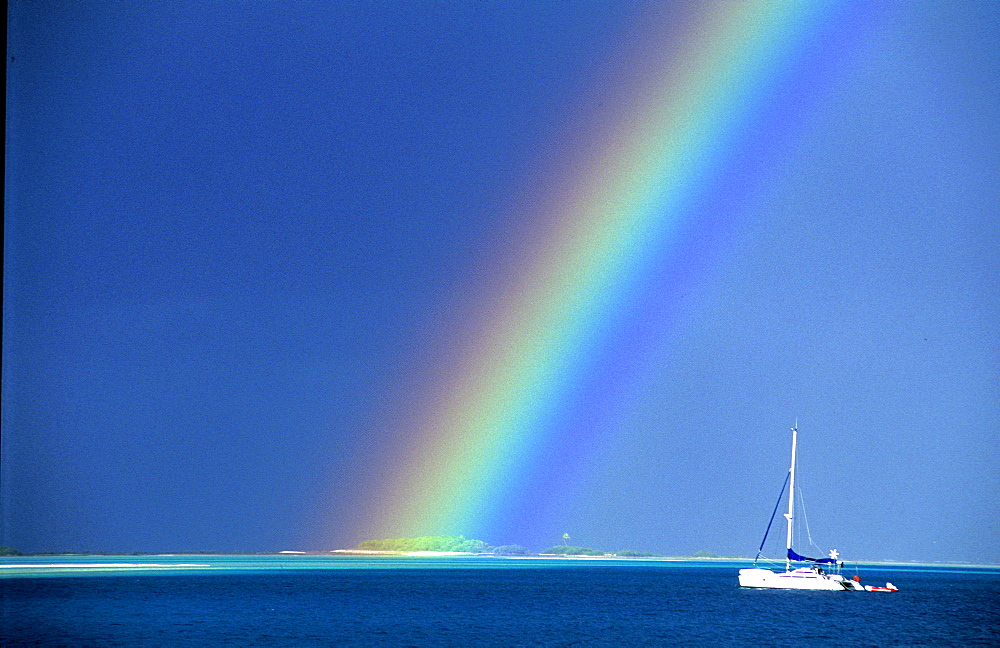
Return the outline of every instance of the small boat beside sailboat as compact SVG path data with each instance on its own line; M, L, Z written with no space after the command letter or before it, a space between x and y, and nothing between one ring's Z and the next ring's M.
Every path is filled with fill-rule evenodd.
M787 522L785 572L756 567L770 528L770 522L752 568L739 569L739 586L747 588L847 591L894 592L898 589L889 582L884 587L862 586L858 576L848 579L840 574L844 563L839 561L839 554L836 549L830 551L827 558L810 558L799 554L792 549L793 530L797 437L797 425L792 430L792 442L791 463L786 482L789 491L788 510L784 515ZM808 566L793 568L793 563L810 563ZM780 496L775 508L775 514L780 503Z

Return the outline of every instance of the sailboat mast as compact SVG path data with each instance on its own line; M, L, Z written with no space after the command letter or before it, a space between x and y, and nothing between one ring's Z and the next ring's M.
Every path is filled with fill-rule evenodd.
M785 515L787 522L786 555L786 572L791 570L791 561L789 557L789 551L792 547L793 535L794 498L796 458L797 438L797 422L796 426L792 428L792 446L790 470L789 485L788 511Z

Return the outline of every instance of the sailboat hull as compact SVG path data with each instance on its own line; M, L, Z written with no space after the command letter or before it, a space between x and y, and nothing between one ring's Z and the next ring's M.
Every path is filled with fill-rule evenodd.
M837 574L821 574L811 569L805 568L787 572L777 572L760 568L748 568L739 570L739 583L741 587L754 588L808 590L849 591L864 591L859 583L844 578Z

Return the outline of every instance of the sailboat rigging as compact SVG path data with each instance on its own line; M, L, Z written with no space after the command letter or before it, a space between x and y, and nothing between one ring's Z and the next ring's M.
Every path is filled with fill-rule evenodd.
M830 551L827 558L810 558L793 551L793 532L796 464L797 454L797 424L792 429L792 447L790 468L759 549L751 568L739 569L739 583L741 587L752 588L819 590L840 591L897 591L890 582L884 587L862 586L857 575L852 579L846 579L840 573L844 562L838 562L839 554L836 549ZM787 526L786 539L785 572L780 572L757 567L757 562L761 554L780 502L786 484L788 488L788 509L784 514ZM793 568L792 562L805 562L812 563L807 567ZM830 570L829 574L822 566L827 565Z

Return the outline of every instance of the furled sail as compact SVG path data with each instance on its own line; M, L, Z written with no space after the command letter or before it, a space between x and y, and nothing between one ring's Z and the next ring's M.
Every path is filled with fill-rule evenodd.
M819 563L827 563L834 564L838 561L833 558L811 558L803 556L795 552L793 549L789 548L787 552L788 560L797 561Z

